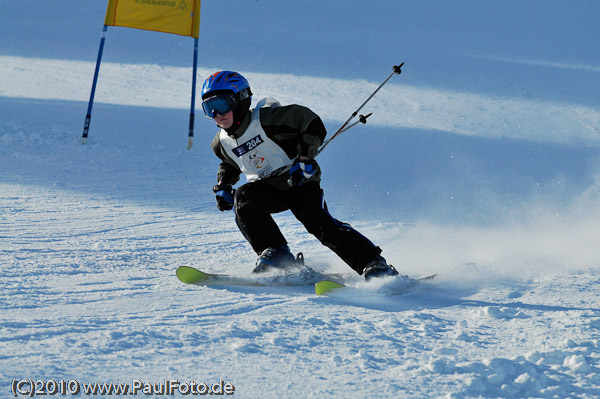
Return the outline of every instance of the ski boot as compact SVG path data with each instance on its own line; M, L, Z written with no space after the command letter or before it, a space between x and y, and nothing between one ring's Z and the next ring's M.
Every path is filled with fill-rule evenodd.
M290 251L289 247L286 245L276 248L270 247L262 251L257 260L255 268L253 269L252 273L261 273L276 269L282 270L296 265L297 261Z
M373 278L378 278L390 276L398 276L399 274L397 270L392 266L387 264L386 260L379 255L377 257L366 265L363 271L363 274L366 281L368 281Z

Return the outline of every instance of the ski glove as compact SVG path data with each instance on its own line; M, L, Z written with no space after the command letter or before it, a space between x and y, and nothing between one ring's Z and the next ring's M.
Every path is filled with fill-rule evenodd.
M301 161L298 159L296 159L293 164L290 170L290 176L288 180L288 185L293 187L302 185L303 183L314 175L318 169L318 165L314 159L312 159L305 161Z
M218 184L213 187L213 192L216 196L216 206L220 211L224 211L233 209L235 191L230 184Z

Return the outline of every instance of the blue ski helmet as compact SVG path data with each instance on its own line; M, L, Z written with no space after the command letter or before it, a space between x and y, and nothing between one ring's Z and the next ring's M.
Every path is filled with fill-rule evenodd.
M239 102L240 101L250 97L252 95L248 81L239 73L232 71L219 71L207 78L204 83L202 90L202 99L205 99L214 95L221 94L225 92L233 92Z

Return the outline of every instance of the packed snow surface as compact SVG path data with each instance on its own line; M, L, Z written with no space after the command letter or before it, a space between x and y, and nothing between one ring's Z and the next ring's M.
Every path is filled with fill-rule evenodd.
M373 113L369 120L337 138L319 157L328 207L334 216L351 224L383 249L383 255L404 274L416 277L437 273L435 281L409 287L397 281L365 283L286 212L275 216L294 251L303 251L308 265L317 271L343 274L351 288L326 297L315 296L312 279L286 286L276 278L267 286L192 286L177 281L175 268L188 264L209 272L248 276L256 257L235 226L232 213L216 210L212 192L218 160L208 147L216 128L197 110L194 147L187 149L193 39L188 37L109 27L87 145L80 142L106 5L98 0L2 1L0 45L0 397L26 393L31 382L46 391L81 388L80 396L93 396L86 383L127 384L140 398L170 387L173 394L220 392L243 398L600 398L600 26L598 1L374 1L202 1L198 82L219 69L238 70L251 81L254 102L271 95L283 104L301 103L321 115L331 135L402 61L403 74L393 77L360 113Z

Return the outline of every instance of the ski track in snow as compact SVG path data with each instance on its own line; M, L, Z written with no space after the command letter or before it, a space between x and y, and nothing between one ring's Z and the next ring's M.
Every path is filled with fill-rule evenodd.
M409 189L425 193L427 199L451 198L449 210L472 185L459 185L484 165L472 153L510 142L503 153L493 155L481 187L489 196L462 199L461 205L487 216L495 200L524 219L480 226L398 219L398 214L418 213L418 206L375 221L360 216L378 192L346 196L337 180L329 192L330 208L383 248L385 256L402 272L415 277L438 273L436 280L408 290L391 282L362 283L356 276L350 290L327 297L315 297L312 285L260 287L188 286L175 278L176 266L191 265L207 271L248 275L255 257L237 229L231 213L216 212L212 191L217 161L207 147L214 125L198 116L196 146L186 151L190 69L166 65L172 49L160 56L164 65L103 62L88 145L78 144L95 64L77 58L51 59L45 55L0 54L0 397L8 397L13 378L129 383L136 378L152 384L169 379L214 383L221 379L236 386L235 398L264 398L598 398L600 394L599 185L597 177L600 113L585 91L597 86L598 65L587 49L566 44L573 36L585 45L594 34L541 19L534 36L486 18L482 32L480 48L461 51L473 60L487 60L507 67L514 82L492 81L500 69L485 71L490 80L481 92L457 89L470 78L446 75L446 64L426 69L439 74L424 81L398 76L369 103L370 123L328 152L322 161L357 192L372 184L380 191L408 196L407 178L371 170L374 159L361 160L358 168L370 171L366 179L348 164L348 152L376 131L404 133L367 139L378 157L397 165L415 151L423 161L403 167L402 174L414 174L417 183ZM320 113L329 125L338 123L380 83L370 74L368 80L316 77L314 67L304 74L247 72L254 88L285 103L300 102ZM322 272L349 273L349 269L286 212L276 216L294 251L303 251L309 265ZM585 105L573 98L551 98L539 82L528 86L518 68L562 72L549 83L587 100ZM313 43L299 11L301 26L294 25L313 49L355 41L335 35L339 20ZM544 3L545 16L560 15L568 20L595 12L559 2ZM539 198L512 181L520 172L546 189L539 195L566 190L565 198ZM548 61L546 37L556 29L567 42L552 40L551 50L586 53L575 60ZM357 34L371 39L356 44L365 51L390 52L385 43L371 40L381 33L375 25ZM296 47L271 57L314 65L339 55L316 51L311 59L298 62ZM410 41L445 60L444 43L417 34ZM56 49L61 41L34 31L29 39L19 36L19 43ZM85 25L98 25L84 1L69 4ZM402 4L402 13L432 16L431 5ZM238 3L235 12L262 12L266 2ZM436 172L458 190L456 199L433 182ZM442 9L452 20L435 22L455 29L460 11ZM455 174L446 174L443 158L465 163ZM526 50L501 51L515 40L521 34ZM4 20L3 36L16 41L15 25ZM37 4L45 20L53 20L54 7ZM293 17L269 14L264 19L295 24ZM583 91L570 73L582 73L588 80ZM199 81L215 69L202 60ZM544 95L522 95L528 87L538 88ZM442 79L453 80L443 88L428 84ZM110 51L129 54L113 40ZM459 31L450 30L458 43L466 42ZM498 10L487 4L484 15L496 15ZM539 53L526 57L518 55L539 47ZM510 20L520 29L531 24ZM536 169L554 165L546 174ZM76 35L67 29L62 40ZM284 38L277 49L290 47Z

